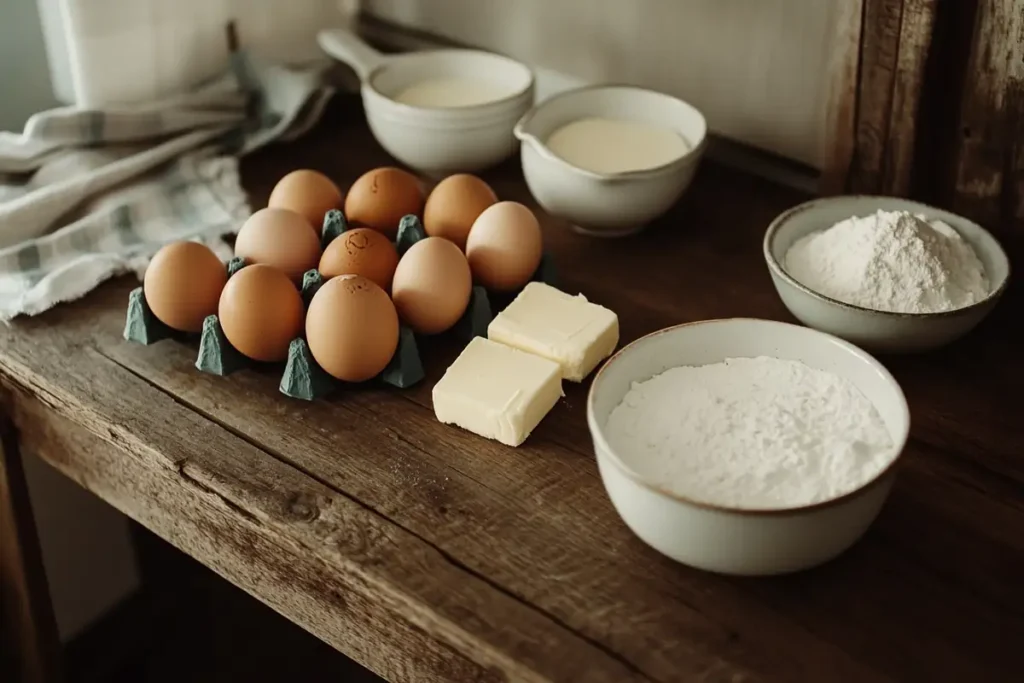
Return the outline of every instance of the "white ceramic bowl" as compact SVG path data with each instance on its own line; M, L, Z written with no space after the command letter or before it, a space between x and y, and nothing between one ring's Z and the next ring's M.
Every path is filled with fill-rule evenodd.
M704 117L696 108L672 96L641 88L625 86L589 86L555 95L539 104L515 125L515 135L522 142L521 157L525 179L535 199L548 213L565 220L578 231L597 236L620 236L634 233L665 212L678 200L691 182L705 147L707 128ZM671 162L655 168L621 173L602 174L579 168L560 158L547 147L546 140L559 128L573 121L588 117L598 117L654 124L671 128L688 142L689 151Z
M916 202L898 198L870 196L838 196L813 200L786 211L771 223L764 238L764 255L775 286L785 305L796 318L808 326L836 335L872 351L896 353L928 350L948 344L970 331L993 309L1008 283L1010 271L1008 258L997 240L980 226L958 215ZM788 274L784 266L786 254L795 241L815 231L825 229L849 217L869 215L879 210L903 210L922 214L931 220L938 219L953 227L973 248L985 269L991 288L989 297L970 306L949 312L917 314L876 311L835 300L812 290Z
M477 50L455 49L385 55L376 51L348 30L332 29L318 33L318 44L331 56L352 66L360 78L363 104L372 133L386 151L404 164L427 175L437 177L459 172L476 172L499 163L513 154L519 145L512 132L516 121L533 105L534 77L529 67L506 57ZM393 99L412 84L435 78L466 78L487 83L508 94L500 99L478 105L455 107L419 107L398 102Z
M880 511L894 480L898 460L908 436L910 419L907 404L899 385L880 363L861 350L837 338L793 324L753 319L727 319L689 323L655 332L624 347L605 364L592 382L587 405L587 418L602 480L614 507L631 530L654 549L684 564L715 572L739 575L764 575L791 572L813 567L837 556L859 539ZM793 360L842 376L858 387L875 406L889 430L898 450L893 462L872 481L841 497L809 506L779 510L736 509L687 500L643 479L627 464L629 457L610 448L604 432L608 417L636 381L643 381L672 367L716 363L732 357L754 357L763 355Z

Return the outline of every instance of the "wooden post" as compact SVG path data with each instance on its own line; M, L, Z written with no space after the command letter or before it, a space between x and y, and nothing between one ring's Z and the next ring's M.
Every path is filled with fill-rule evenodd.
M833 48L828 69L828 86L825 133L828 137L823 147L825 151L820 187L821 194L839 194L845 191L856 148L856 128L857 98L862 27L863 4L861 0L850 0L840 3L833 39Z
M979 0L963 98L961 103L955 169L953 209L999 231L1024 232L1024 9L1019 0Z
M0 666L0 679L25 683L51 683L60 679L59 642L31 509L14 426L6 416L0 411L0 652L4 653Z
M911 186L918 115L926 63L931 45L937 0L861 0L862 17L860 22L853 153L845 177L826 174L825 190L861 193L907 195ZM841 150L846 143L840 139L833 142ZM852 21L848 16L840 21Z

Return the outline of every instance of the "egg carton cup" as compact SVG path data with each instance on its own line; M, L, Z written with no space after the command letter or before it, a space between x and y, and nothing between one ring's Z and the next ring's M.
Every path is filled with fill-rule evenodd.
M199 348L195 365L199 371L224 377L244 368L262 367L268 364L247 358L230 344L216 315L207 316L200 335L175 331L157 319L146 302L141 285L130 293L124 335L126 340L146 345L170 338L188 342L199 338ZM314 400L325 396L347 384L327 373L314 359L305 339L300 336L291 341L278 390L290 397L305 400ZM401 389L412 387L422 381L425 375L415 335L411 329L402 324L395 353L386 368L374 380ZM459 339L467 343L475 336L485 336L493 315L490 295L484 287L473 286L466 312L452 329ZM401 218L395 242L396 249L400 256L426 235L420 219L413 214ZM324 250L335 239L350 228L341 210L333 210L326 213L321 238L321 245ZM313 297L325 281L319 270L313 269L303 274L300 296L307 309ZM544 254L540 265L531 280L544 282L555 287L557 278L550 255ZM235 257L226 266L229 278L248 265L243 258Z

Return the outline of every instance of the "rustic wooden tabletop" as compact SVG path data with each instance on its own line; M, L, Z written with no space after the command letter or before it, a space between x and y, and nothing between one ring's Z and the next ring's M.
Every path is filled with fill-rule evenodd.
M147 347L121 339L128 291L138 284L130 276L103 286L82 300L0 330L0 371L5 409L14 417L24 451L36 453L69 477L327 642L388 679L399 681L1018 681L1024 630L1024 365L1021 360L1020 287L1013 287L995 313L972 336L941 352L883 360L907 392L913 416L912 433L896 488L876 524L855 548L823 568L783 578L735 580L673 564L641 543L616 516L598 478L584 418L586 386L567 386L566 396L520 449L508 448L434 421L429 390L460 349L452 338L429 339L423 347L428 380L411 390L358 388L309 404L278 393L279 375L245 370L223 379L194 370L196 346L169 340ZM576 236L552 219L543 219L546 243L556 259L563 285L619 312L623 343L671 323L732 316L790 319L773 289L760 251L763 231L774 216L804 196L707 163L677 210L639 237L608 242ZM389 160L371 138L354 101L347 101L312 135L294 144L273 147L245 161L242 174L255 206L262 206L275 180L292 167L317 167L344 184ZM500 196L533 205L515 162L485 176Z

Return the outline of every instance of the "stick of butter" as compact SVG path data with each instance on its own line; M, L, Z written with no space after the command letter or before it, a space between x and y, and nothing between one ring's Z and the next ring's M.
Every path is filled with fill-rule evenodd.
M435 414L440 422L459 426L481 436L493 439L510 446L520 446L562 395L560 366L552 361L479 337L474 337L434 387L432 395Z
M582 381L601 361L611 355L618 343L619 337L618 317L611 310L590 302L583 295L573 296L541 282L530 282L514 301L493 319L488 328L488 337L493 340L554 361L561 366L563 379L576 382Z

